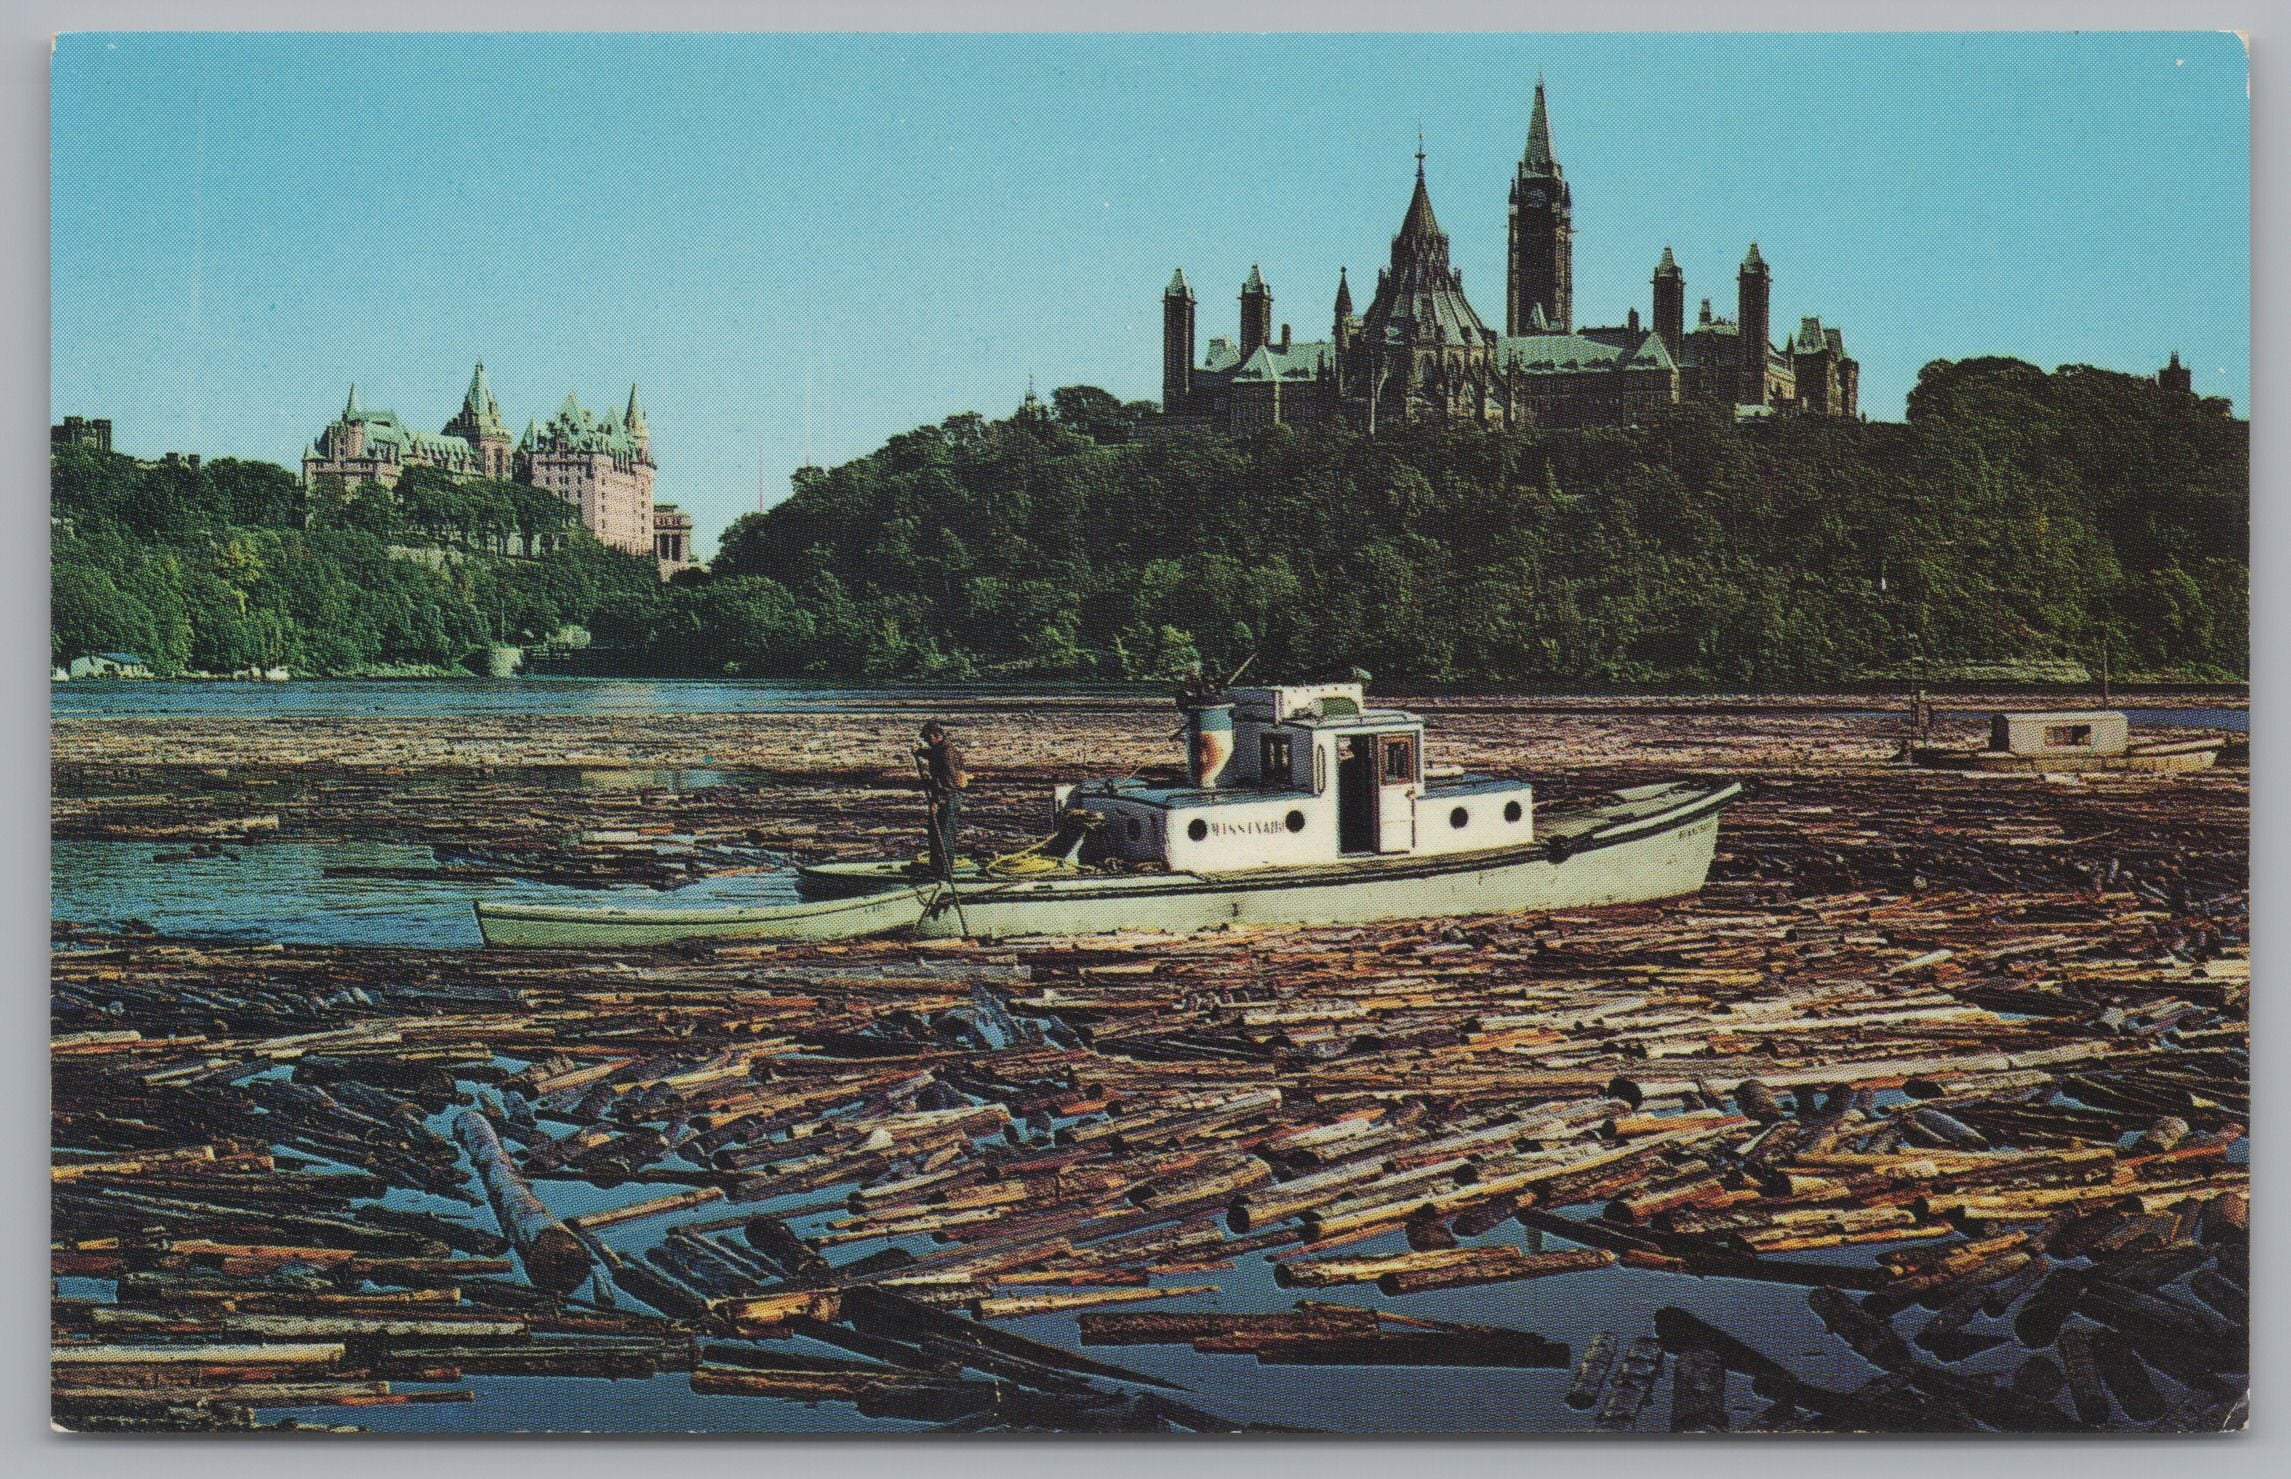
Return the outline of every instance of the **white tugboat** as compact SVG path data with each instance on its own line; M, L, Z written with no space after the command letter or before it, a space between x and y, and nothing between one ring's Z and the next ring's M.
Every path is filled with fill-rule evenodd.
M1741 781L1677 781L1630 788L1538 815L1529 783L1426 767L1422 718L1400 710L1368 708L1357 682L1194 693L1184 703L1189 741L1185 784L1160 786L1135 777L1056 787L1057 833L1024 853L932 877L906 859L812 865L797 870L798 901L753 907L596 909L479 902L476 915L487 944L517 947L656 944L692 939L828 939L907 930L926 937L1090 934L1118 930L1191 931L1222 924L1325 924L1582 908L1685 896L1701 888L1713 857L1719 812L1746 793Z

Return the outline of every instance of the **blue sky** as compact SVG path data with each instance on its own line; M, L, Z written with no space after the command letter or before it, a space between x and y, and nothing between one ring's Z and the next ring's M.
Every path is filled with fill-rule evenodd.
M1696 299L1732 313L1734 268L1754 237L1772 270L1776 334L1809 313L1844 329L1869 415L1892 419L1925 361L1991 353L2148 372L2177 348L2203 391L2248 407L2249 256L2247 63L2223 34L1199 36L66 35L53 63L53 410L112 417L121 450L255 456L293 464L357 380L364 401L442 427L480 356L511 422L549 414L569 389L602 406L642 384L660 468L657 496L693 511L705 536L785 488L807 442L821 462L863 454L889 434L963 410L1006 414L1027 384L1098 383L1126 399L1159 394L1158 293L1179 264L1201 298L1201 336L1233 332L1239 281L1256 261L1300 338L1325 335L1338 266L1351 268L1362 305L1407 201L1420 123L1434 202L1482 317L1501 322L1505 193L1538 70L1547 77L1555 147L1574 189L1577 319L1601 324L1648 307L1652 263L1671 244Z

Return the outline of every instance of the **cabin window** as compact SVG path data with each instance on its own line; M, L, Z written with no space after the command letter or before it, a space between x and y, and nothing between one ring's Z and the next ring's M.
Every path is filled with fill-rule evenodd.
M1383 745L1383 779L1386 784L1412 783L1415 779L1415 747L1412 739L1404 737L1386 738Z
M1306 815L1301 809L1292 809L1286 813L1285 822L1286 829L1292 833L1302 832L1306 824Z
M2045 726L2045 744L2049 747L2089 747L2092 743L2093 726L2086 724Z
M1198 842L1203 841L1208 835L1208 824L1204 819L1196 818L1189 823L1187 834L1191 840Z
M1263 785L1286 788L1293 783L1291 736L1284 734L1265 734L1260 740L1260 780Z
M1136 842L1142 837L1142 825L1139 819L1132 817L1126 821L1126 834L1129 841Z
M1452 809L1449 818L1451 827L1459 830L1464 828L1468 825L1470 818L1468 808L1459 806Z
M1523 815L1523 809L1521 803L1515 799L1506 803L1503 814L1506 822L1513 823L1520 821Z

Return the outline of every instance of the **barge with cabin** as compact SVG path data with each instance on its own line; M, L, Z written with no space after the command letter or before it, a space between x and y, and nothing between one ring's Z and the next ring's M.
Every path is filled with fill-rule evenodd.
M1990 716L1990 738L1985 748L1912 747L1911 760L1927 768L2030 774L2113 770L2143 772L2182 772L2210 768L2228 742L2225 736L2210 733L2167 740L2133 741L2127 714L2120 710L1997 711Z
M923 937L1001 938L1136 930L1182 932L1229 924L1317 924L1574 909L1682 897L1700 889L1713 858L1720 812L1747 792L1745 782L1681 780L1627 788L1538 813L1531 783L1426 766L1423 718L1403 710L1368 707L1358 682L1240 688L1187 698L1188 768L1182 785L1129 777L1058 786L1053 797L1057 831L1022 854L956 866L942 877L906 859L816 864L797 869L795 901L693 909L571 907L479 901L476 918L487 944L514 947L650 945L697 939L816 940L908 931Z

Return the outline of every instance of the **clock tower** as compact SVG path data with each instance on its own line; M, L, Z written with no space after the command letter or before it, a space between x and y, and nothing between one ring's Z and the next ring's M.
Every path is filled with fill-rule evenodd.
M1571 252L1571 201L1569 189L1551 148L1543 81L1539 76L1535 87L1527 145L1510 192L1506 333L1513 336L1572 329Z

